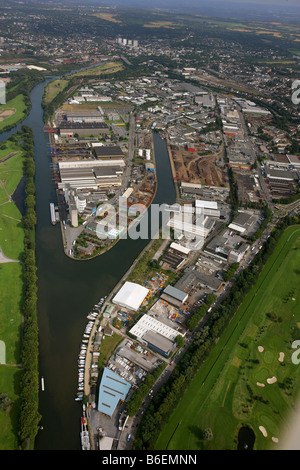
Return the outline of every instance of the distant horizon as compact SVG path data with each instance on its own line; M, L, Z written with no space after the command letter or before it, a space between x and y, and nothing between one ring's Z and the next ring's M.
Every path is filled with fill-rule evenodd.
M184 7L181 0L154 0L151 2L151 6L145 5L144 0L62 0L23 0L23 2L19 2L16 0L12 0L15 3L49 3L53 4L57 3L62 4L69 4L71 3L84 5L89 4L96 4L108 7L111 6L121 6L125 7L128 5L138 5L143 9L164 8L172 9L179 6L183 9L187 7L200 8L209 8L212 6L223 6L223 7L232 5L242 7L250 6L253 5L261 7L298 7L300 10L300 5L299 0L210 0L207 6L207 0L185 0ZM5 0L7 1L4 3L10 3L11 0ZM153 5L160 4L160 7Z
M165 10L173 12L182 12L188 15L193 14L216 17L244 19L277 20L275 21L294 20L300 20L300 5L299 0L210 0L209 3L205 0L185 0L184 4L181 0L152 0L150 4L145 4L143 0L47 0L23 0L24 3L31 4L37 3L42 4L61 5L69 5L86 6L90 5L102 7L123 8L137 8L145 10Z

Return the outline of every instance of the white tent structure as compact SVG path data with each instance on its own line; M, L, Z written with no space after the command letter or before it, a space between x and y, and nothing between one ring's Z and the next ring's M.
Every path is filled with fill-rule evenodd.
M127 308L131 310L137 311L147 295L150 290L138 284L130 282L125 282L125 283L113 299L112 302L123 307Z

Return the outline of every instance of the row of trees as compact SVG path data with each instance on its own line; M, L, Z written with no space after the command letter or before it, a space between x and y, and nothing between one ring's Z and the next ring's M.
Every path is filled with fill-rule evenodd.
M187 322L187 326L189 330L190 331L194 331L197 326L202 318L206 313L211 305L216 301L216 297L215 294L211 293L206 296L205 300L201 306L194 312L188 320Z
M21 448L28 448L35 439L41 417L38 411L38 395L39 391L38 360L39 349L38 338L37 301L37 280L35 254L35 227L36 223L35 202L35 186L34 182L35 174L33 134L31 128L23 126L19 136L23 139L22 146L24 150L24 174L26 179L25 194L25 213L23 217L24 239L24 249L22 260L24 267L24 304L23 311L24 319L22 353L22 363L23 371L20 390L20 414L18 435Z
M235 313L256 281L259 273L262 269L275 247L282 233L287 226L300 222L300 217L291 219L287 217L278 225L257 255L251 265L241 272L228 295L216 309L205 326L194 335L194 339L190 346L182 357L169 380L159 391L154 397L145 413L137 431L136 438L134 442L134 450L142 450L153 449L156 441L164 425L168 420L170 416L180 399L182 395L187 389L191 381L197 373L224 330Z
M223 274L223 278L225 282L231 280L234 275L239 267L239 263L237 262L233 263L231 263L229 267L225 273Z
M143 382L134 392L127 404L127 411L130 417L131 416L135 415L139 409L140 409L145 398L156 381L163 371L166 365L167 364L163 363L156 368L151 374L147 374Z

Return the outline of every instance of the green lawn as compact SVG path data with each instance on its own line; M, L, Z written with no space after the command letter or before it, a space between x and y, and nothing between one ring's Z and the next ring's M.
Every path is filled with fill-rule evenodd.
M90 76L105 74L112 74L117 72L123 69L123 66L122 62L115 62L111 61L113 62L107 62L101 65L86 69L71 75L71 78L75 77Z
M19 401L18 396L22 370L16 367L0 366L0 393L5 393L13 402L11 406L6 410L0 410L0 427L1 431L0 446L0 450L14 450L17 448L18 444L16 436L16 430L18 425L19 409Z
M99 369L103 368L106 364L108 359L117 346L123 339L123 337L119 335L114 332L112 336L105 336L105 340L102 340L101 345L99 359Z
M300 227L290 227L285 231L254 286L224 332L207 360L198 373L162 431L156 445L156 449L181 450L212 449L219 450L237 448L237 437L239 428L245 423L252 428L256 437L254 448L260 450L271 448L274 444L272 438L279 438L287 413L295 402L300 385L299 367L291 362L293 340L300 337L299 329L300 319L300 293L299 276L300 254ZM213 439L205 443L200 437L200 431L209 427L213 434ZM266 429L268 436L264 437L259 429L260 425ZM269 384L266 380L275 376L277 383ZM285 354L283 362L278 361L280 352ZM265 350L259 353L258 346L262 346ZM261 388L257 383L264 384Z
M24 233L22 224L20 220L21 219L21 215L12 201L10 203L0 206L0 245L5 255L10 258L15 259L19 259L22 252L24 248ZM11 214L18 215L19 220L15 220Z
M6 190L11 196L16 189L23 174L23 162L20 150L18 153L10 158L4 162L0 162L0 177L1 181L5 184ZM7 151L6 149L6 153L10 153Z
M0 368L0 394L7 394L13 403L7 410L0 410L0 450L13 450L17 448L16 432L19 410L19 402L18 398L21 370L19 365L21 361L21 339L23 304L23 287L24 283L23 264L16 262L0 263ZM0 162L0 246L7 257L18 260L24 249L24 232L21 220L21 215L13 201L9 202L7 194L12 195L18 184L23 174L23 165L22 150L15 142L7 141L1 145L0 154L0 160L9 155L15 154L8 159Z
M6 104L0 106L0 116L3 110L10 110L14 113L7 117L6 117L1 121L0 122L0 131L2 131L6 126L10 126L13 125L18 122L25 117L26 113L26 106L24 100L23 94L19 94L13 99L9 101L8 100Z
M23 267L21 263L5 263L0 265L0 340L5 343L5 363L10 364L19 364L21 359L20 356L20 351L21 345L19 340L21 336L23 296Z
M4 161L0 161L0 246L6 256L15 259L19 259L24 247L24 234L21 222L21 215L13 201L8 202L8 195L6 194L12 195L17 187L23 175L23 164L22 149L15 143L8 140L2 144L3 149L0 149L0 159L4 159L8 155L15 154Z
M45 97L44 99L46 104L50 103L54 98L68 86L69 82L69 80L65 79L58 79L51 82L47 85L47 86L45 90Z

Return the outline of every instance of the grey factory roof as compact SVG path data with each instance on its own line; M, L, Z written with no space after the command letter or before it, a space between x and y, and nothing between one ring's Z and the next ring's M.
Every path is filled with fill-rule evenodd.
M170 350L174 347L174 343L172 341L158 333L154 331L150 330L149 330L144 334L142 339L146 341L147 343L152 345L156 348L162 351L167 354L168 354Z
M183 276L178 283L184 288L187 288L191 282L194 282L194 280L198 281L201 285L209 288L213 290L218 290L222 281L213 275L207 275L198 270L194 270L191 272L186 272Z
M76 178L76 179L80 178L94 178L93 168L69 168L67 169L60 169L60 173L61 179Z
M108 129L107 123L103 122L76 122L62 121L60 124L60 129Z
M101 113L97 110L84 110L80 109L82 110L71 110L66 112L67 117L70 116L71 118L78 117L76 116L81 117L87 116L85 117L101 117Z
M123 171L121 167L119 166L111 166L107 167L98 167L94 168L94 172L96 177L108 177L117 176L121 174L122 174Z
M110 156L122 156L124 155L122 149L118 146L98 146L100 147L95 147L94 149L97 157Z
M267 168L267 177L269 178L280 179L291 180L295 180L297 177L296 173L292 171L286 170L282 170L270 168Z
M186 299L188 295L185 292L178 289L172 286L169 285L165 288L164 293L166 294L170 296L170 297L174 297L175 299L180 301L183 303Z

